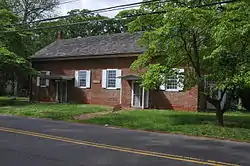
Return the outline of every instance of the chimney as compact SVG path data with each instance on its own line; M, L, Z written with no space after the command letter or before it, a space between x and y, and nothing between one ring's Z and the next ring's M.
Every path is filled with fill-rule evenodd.
M60 40L61 38L61 31L58 31L58 37L57 35L58 38L56 39Z

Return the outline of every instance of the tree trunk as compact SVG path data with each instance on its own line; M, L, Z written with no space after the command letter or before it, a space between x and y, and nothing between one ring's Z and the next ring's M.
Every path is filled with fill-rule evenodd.
M199 80L198 87L198 111L200 112L205 110L206 108L206 97L204 93L205 88L204 87L204 82L201 80Z
M218 125L223 126L224 126L223 113L223 111L219 108L216 107L216 113L217 121Z

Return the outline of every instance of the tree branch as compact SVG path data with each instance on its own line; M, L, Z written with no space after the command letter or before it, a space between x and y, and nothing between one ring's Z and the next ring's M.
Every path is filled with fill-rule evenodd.
M200 65L199 54L197 43L195 32L193 32L193 37L192 35L193 39L193 44L194 56L196 59L196 65L197 71L196 71L198 76L201 77Z
M190 60L192 65L194 68L197 74L197 70L198 70L194 62L190 52L187 47L187 43L184 37L183 38L183 33L181 33L180 37L182 40L184 44L184 48L188 56L189 60Z

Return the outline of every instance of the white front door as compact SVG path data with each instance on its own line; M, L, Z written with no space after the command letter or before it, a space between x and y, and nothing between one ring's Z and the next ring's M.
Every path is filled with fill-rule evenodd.
M140 86L140 82L134 82L136 81L132 82L132 107L139 108L147 108L148 106L148 101L149 95L148 91L145 91L143 87Z

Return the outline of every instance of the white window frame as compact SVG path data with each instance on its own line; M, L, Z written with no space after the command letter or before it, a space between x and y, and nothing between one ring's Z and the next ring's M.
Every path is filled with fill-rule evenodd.
M102 88L111 90L114 89L112 90L117 89L121 89L121 78L117 78L120 76L121 76L121 74L122 70L120 69L106 69L102 71ZM115 83L115 87L108 87L108 71L114 71L116 72Z
M178 92L183 90L184 88L184 83L183 85L184 80L181 81L180 75L181 76L183 75L179 73L184 73L184 69L181 69L173 68L173 70L177 70L179 74L177 74L177 88L175 89L167 89L167 83L164 84L160 86L160 90L163 90L169 92Z
M165 87L166 90L164 91L173 92L178 92L179 91L178 84L179 82L178 75L175 76L178 78L175 79L169 78L166 80L176 80L177 82L176 88L174 89L169 89L167 88L168 86L166 82Z
M75 72L75 80L76 78L75 83L75 87L83 89L86 89L91 87L91 71L89 70L78 70L76 71ZM86 82L86 85L84 86L80 86L80 82L79 73L82 72L86 72L85 78Z
M37 83L40 87L44 88L49 87L49 79L45 79L45 85L42 85L41 83L42 81L40 80L44 78L38 77L39 81L38 79L39 83ZM44 71L40 71L40 73L45 73L45 75L50 75L50 71L48 71L42 70Z
M108 84L108 78L109 80L108 76L108 72L111 71L115 71L115 75L117 75L117 69L107 69L106 72L106 89L117 89L116 85L117 79L115 76L115 86L113 87L109 87Z
M78 73L78 87L81 88L87 88L87 80L88 82L87 77L87 72L89 71L85 70L79 70ZM85 72L85 79L86 83L85 86L81 86L80 81L80 72Z

